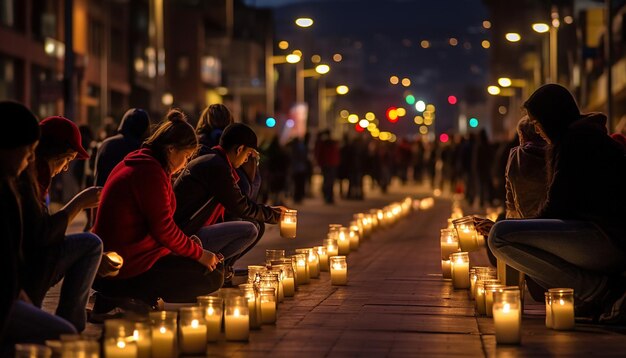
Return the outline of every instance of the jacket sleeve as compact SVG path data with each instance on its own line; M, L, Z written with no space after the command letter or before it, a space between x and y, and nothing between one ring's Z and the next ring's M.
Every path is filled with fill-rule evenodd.
M215 182L218 186L214 191L216 200L224 206L225 210L238 217L247 218L270 224L277 224L280 218L280 212L266 205L255 203L242 193L231 173L230 168L224 167L212 173Z
M145 218L148 226L150 235L157 241L177 255L191 258L195 260L199 259L202 254L202 248L183 233L175 223L173 217L175 205L172 201L174 197L169 179L159 166L155 165L148 168L138 169L133 177L133 191L139 206L141 213Z
M69 224L69 218L66 212L62 210L51 215L36 196L31 186L36 184L24 177L20 179L20 193L22 200L22 209L24 225L24 246L25 250L37 250L59 244L65 240L65 233Z

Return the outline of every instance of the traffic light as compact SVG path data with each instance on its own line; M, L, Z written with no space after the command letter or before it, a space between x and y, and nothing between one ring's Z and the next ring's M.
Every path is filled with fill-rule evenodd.
M267 127L272 128L276 125L276 120L274 118L270 117L266 119L265 123Z
M457 97L453 95L449 95L451 96L448 96L448 103L452 105L453 105L457 103Z
M473 117L469 119L469 126L473 128L474 128L478 127L479 123L479 120L477 118Z
M390 122L394 123L398 121L398 117L397 108L393 107L389 107L386 112L386 117Z

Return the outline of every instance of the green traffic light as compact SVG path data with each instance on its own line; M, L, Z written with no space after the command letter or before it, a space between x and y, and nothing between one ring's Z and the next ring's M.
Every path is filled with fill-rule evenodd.
M469 123L470 127L474 128L478 127L479 123L478 119L473 117L474 118L470 118Z

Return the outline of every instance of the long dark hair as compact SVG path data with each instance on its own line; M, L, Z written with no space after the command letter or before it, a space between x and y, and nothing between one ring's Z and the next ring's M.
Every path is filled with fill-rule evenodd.
M186 115L181 111L177 109L170 109L165 118L150 137L144 141L142 148L148 148L152 150L154 156L168 174L170 173L169 164L167 158L167 150L171 147L181 150L186 149L197 148L198 142L194 129L187 121Z
M222 104L213 104L204 109L196 126L196 132L198 135L202 134L209 135L213 129L225 129L229 125L233 123L234 119L228 107Z
M580 110L572 94L563 86L556 84L546 84L537 89L528 99L524 104L524 107L530 115L536 119L541 125L547 137L554 143L558 143L569 126L574 122L580 119Z

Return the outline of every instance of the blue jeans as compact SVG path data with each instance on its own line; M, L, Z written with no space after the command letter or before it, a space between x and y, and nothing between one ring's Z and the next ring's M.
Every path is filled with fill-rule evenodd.
M574 293L579 302L590 303L599 301L607 291L609 277L621 274L626 265L626 254L613 243L597 226L588 222L548 219L526 219L522 220L505 220L496 223L490 231L488 243L495 256L514 268L525 273L545 288L566 287L574 289Z
M257 226L248 221L240 220L242 221L232 221L214 224L209 226L202 227L196 234L202 242L203 248L214 253L221 253L224 257L226 264L232 266L234 262L228 259L236 258L250 246L254 244L259 232Z
M50 273L48 289L63 279L59 301L56 314L72 323L79 332L85 329L86 313L85 309L89 297L90 289L97 273L102 254L102 242L98 236L92 233L85 232L76 234L67 235L63 243L51 249L47 256L46 264Z
M11 312L8 317L8 321L6 333L6 339L2 345L12 345L16 343L35 343L44 344L45 340L58 340L61 334L75 334L77 332L73 325L62 318L52 315L44 311L33 305L18 300L14 302ZM7 347L3 347L4 352Z

